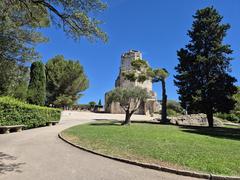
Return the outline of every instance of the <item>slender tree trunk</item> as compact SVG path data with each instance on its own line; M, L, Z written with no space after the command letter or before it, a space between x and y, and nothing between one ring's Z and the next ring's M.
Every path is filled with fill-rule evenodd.
M214 122L212 109L208 111L207 114L207 118L209 126L209 127L213 127L213 122Z
M121 124L124 125L130 125L131 121L130 119L133 113L134 112L130 112L129 110L126 110L125 121Z
M166 87L165 80L163 80L161 81L162 85L162 112L161 114L162 118L162 122L167 123L168 123L167 116L167 102Z

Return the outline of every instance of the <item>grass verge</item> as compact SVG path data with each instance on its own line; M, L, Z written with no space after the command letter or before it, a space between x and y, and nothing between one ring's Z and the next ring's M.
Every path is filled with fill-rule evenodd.
M134 123L130 126L122 126L118 123L109 122L103 121L105 122L100 122L81 125L70 128L62 132L63 137L75 143L92 150L105 154L149 163L153 163L179 169L184 169L216 174L238 176L240 175L240 128L218 128L196 127L182 127L166 125L139 123Z

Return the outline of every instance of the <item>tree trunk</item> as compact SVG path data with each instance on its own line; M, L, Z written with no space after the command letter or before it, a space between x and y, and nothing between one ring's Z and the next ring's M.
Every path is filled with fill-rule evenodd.
M207 114L207 118L209 126L209 127L213 127L213 122L214 122L212 109L208 111Z
M130 125L131 121L130 119L133 113L133 111L131 112L128 110L126 110L125 121L121 124L124 125Z
M166 87L165 81L164 79L160 82L162 82L162 112L161 114L162 118L162 122L164 123L168 123L167 116L167 102Z

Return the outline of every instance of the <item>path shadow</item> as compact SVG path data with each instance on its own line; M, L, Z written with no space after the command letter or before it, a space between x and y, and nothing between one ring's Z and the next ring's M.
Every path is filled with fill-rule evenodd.
M0 175L2 174L6 174L8 172L15 172L20 173L22 172L21 167L23 165L27 163L19 163L13 162L17 160L18 159L14 156L1 152L0 153Z
M211 128L207 127L191 126L179 126L182 130L182 131L195 134L205 135L219 138L223 138L236 140L240 140L240 128L235 128L217 127Z

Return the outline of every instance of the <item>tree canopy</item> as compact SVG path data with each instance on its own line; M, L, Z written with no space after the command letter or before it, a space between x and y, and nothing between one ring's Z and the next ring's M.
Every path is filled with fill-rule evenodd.
M107 5L100 0L90 0L92 1L86 0L3 0L4 7L8 7L15 6L24 13L25 21L29 21L34 23L34 24L38 25L39 21L39 17L45 16L50 23L58 27L62 28L65 33L72 38L76 39L80 39L81 37L85 37L91 40L102 39L100 40L106 41L108 36L104 33L99 26L102 22L96 19L95 17L98 12L101 12L106 9Z
M125 125L126 124L130 124L130 119L133 113L137 111L141 102L144 102L149 96L147 90L140 87L132 87L124 88L118 87L111 91L108 95L107 102L105 103L110 104L113 102L118 102L125 112L126 114L125 121L121 124Z
M154 83L161 82L162 86L162 112L161 110L162 121L160 122L166 123L168 122L167 117L167 103L166 84L166 79L169 75L168 71L166 69L162 68L152 69L149 65L146 60L138 59L131 61L132 70L128 72L125 72L124 75L126 79L134 82L137 81L141 83L146 82L144 81L149 80L153 82Z
M84 72L84 70L79 61L67 60L64 59L64 57L59 55L48 61L46 65L47 93L47 104L55 104L55 101L61 96L60 100L58 100L57 105L59 101L60 102L64 102L67 98L65 97L70 97L73 102L76 102L81 96L81 92L87 89L88 87L88 80ZM61 100L64 99L64 101Z
M181 105L191 113L198 112L206 113L208 118L209 126L213 126L213 112L228 112L234 108L235 101L233 100L232 95L236 93L236 87L234 86L235 78L229 75L231 57L228 56L232 53L230 46L231 45L223 44L223 40L230 26L229 24L222 24L222 16L212 7L208 7L203 9L197 10L196 14L193 16L194 20L191 30L187 31L191 40L190 41L185 48L180 49L177 53L179 59L179 63L176 68L177 74L175 77L175 84L178 88L178 92L180 96Z

